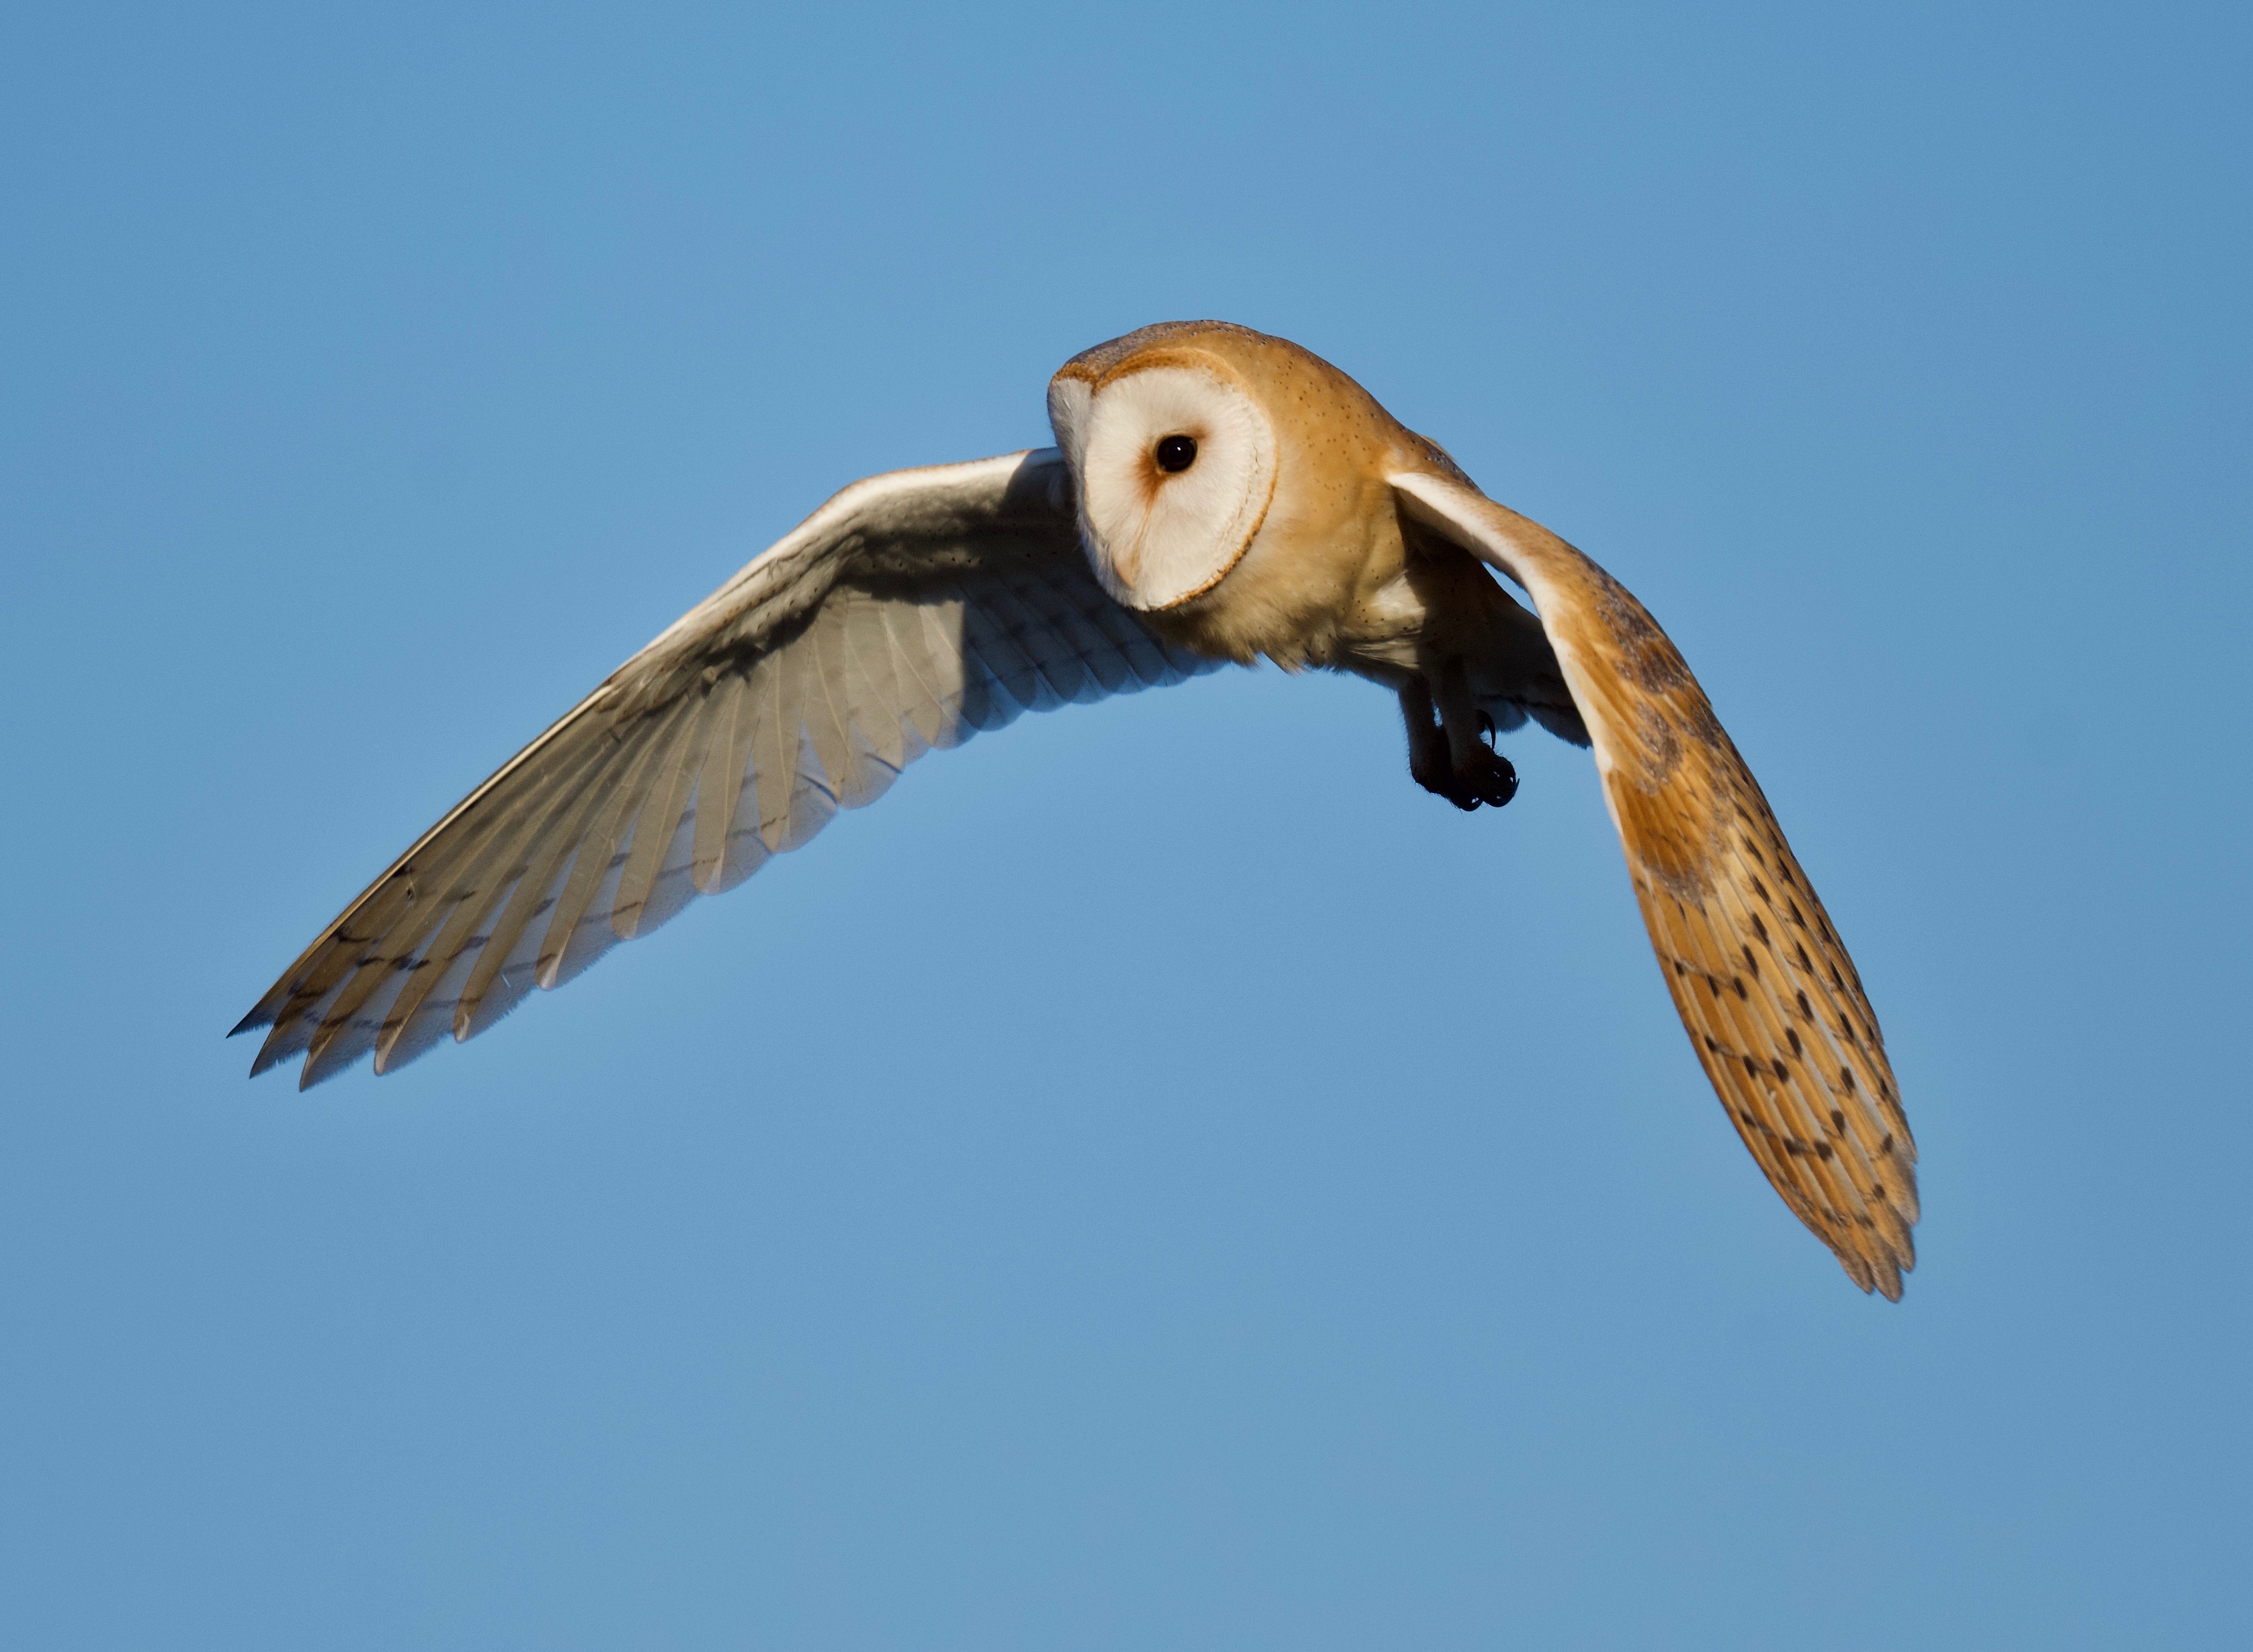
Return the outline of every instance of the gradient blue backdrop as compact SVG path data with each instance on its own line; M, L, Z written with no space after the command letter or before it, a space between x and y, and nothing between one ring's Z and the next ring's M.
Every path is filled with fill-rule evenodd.
M2217 1647L2249 1642L2248 1101L2249 28L2243 6L1108 9L17 8L0 43L0 647L10 891L0 1014L0 1641L26 1648ZM1230 317L1304 341L1627 581L1685 647L1819 882L1881 1009L1924 1157L1923 1263L1900 1308L1861 1297L1765 1187L1707 1094L1647 950L1586 756L1529 734L1514 807L1466 819L1410 784L1385 697L1351 681L1246 673L1025 722L915 770L886 801L471 1045L300 1097L220 1035L339 905L458 795L738 564L854 477L1042 443L1044 378L1069 353L1154 318Z

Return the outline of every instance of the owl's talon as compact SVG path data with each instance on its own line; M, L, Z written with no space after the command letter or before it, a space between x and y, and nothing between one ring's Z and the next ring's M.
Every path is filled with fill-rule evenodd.
M1489 747L1475 747L1472 759L1456 775L1460 792L1475 801L1461 805L1468 808L1481 803L1497 808L1506 805L1515 796L1519 784L1516 770L1507 758Z

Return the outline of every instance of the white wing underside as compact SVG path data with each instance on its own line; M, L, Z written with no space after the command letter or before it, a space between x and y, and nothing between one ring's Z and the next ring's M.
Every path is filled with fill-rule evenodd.
M733 889L771 857L806 843L839 811L873 803L915 758L1035 711L1180 681L1214 664L1161 645L1097 586L1077 545L1067 472L1052 449L873 477L847 489L666 631L450 813L345 910L234 1030L269 1027L253 1072L303 1055L301 1088L323 1081L373 1053L378 1072L394 1070L449 1035L464 1040L501 1018L533 989L567 982L619 941L652 932L697 896Z

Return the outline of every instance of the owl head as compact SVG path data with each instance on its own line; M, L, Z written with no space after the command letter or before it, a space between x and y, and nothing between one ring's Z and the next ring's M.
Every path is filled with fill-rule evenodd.
M1276 431L1240 372L1221 353L1197 343L1216 324L1170 323L1146 328L1076 356L1056 373L1047 393L1050 423L1077 484L1079 533L1093 569L1107 594L1126 608L1147 611L1175 608L1211 589L1242 558L1257 536L1274 493L1278 459Z

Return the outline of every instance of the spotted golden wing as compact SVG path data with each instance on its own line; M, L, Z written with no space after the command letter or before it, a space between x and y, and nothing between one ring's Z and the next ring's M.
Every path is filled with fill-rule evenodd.
M1391 478L1406 510L1510 575L1531 595L1589 733L1646 924L1685 1030L1733 1125L1775 1189L1861 1287L1897 1300L1915 1259L1915 1151L1875 1014L1852 963L1759 787L1678 652L1634 596L1578 550L1454 477L1414 472Z

